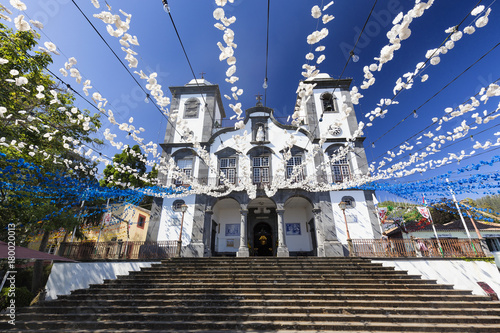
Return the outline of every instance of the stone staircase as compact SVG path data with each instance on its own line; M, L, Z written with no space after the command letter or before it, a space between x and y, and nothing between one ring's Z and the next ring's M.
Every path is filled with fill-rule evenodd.
M454 290L451 285L443 285L362 259L354 258L175 258L103 283L84 290L77 290L66 296L17 311L15 331L72 332L117 332L124 331L147 332L380 332L500 332L500 302L490 301L488 297L474 296L468 291Z

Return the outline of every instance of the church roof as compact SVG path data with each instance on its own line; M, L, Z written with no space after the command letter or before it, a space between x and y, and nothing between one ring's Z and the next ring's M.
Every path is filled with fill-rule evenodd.
M193 79L186 84L186 86L190 86L195 85L193 86L200 85L213 85L213 84L203 78L201 79Z

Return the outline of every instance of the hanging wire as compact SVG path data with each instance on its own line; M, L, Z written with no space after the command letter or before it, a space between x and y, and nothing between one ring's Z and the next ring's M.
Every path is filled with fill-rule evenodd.
M267 3L267 22L266 43L266 49L265 72L265 76L263 88L264 88L264 107L268 106L267 105L267 97L268 77L268 63L269 43L269 30L270 23L269 25L270 17L270 0L268 0Z

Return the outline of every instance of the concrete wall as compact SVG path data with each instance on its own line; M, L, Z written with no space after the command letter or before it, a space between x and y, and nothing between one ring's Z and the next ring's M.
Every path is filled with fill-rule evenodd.
M143 267L149 267L155 262L92 262L88 263L54 263L46 286L47 291L46 300L56 299L58 295L68 295L71 291L79 289L88 288L90 284L98 284L103 283L104 279L116 279L118 275L128 275L130 271L138 271Z
M183 233L182 238L184 247L191 242L191 238L193 227L193 223L195 195L191 195L181 198L164 198L157 241L174 240L178 240L179 236L180 226L182 218L182 212L173 212L172 205L174 201L180 199L184 200L188 208L184 216Z
M351 239L374 239L375 237L372 223L363 191L339 191L335 192L330 192L330 194L336 229L338 240L344 244L347 244L347 237L344 218L342 210L339 208L338 204L341 200L343 196L352 196L355 200L355 207L346 209L345 212Z
M485 282L500 296L500 273L495 264L479 261L469 262L461 260L372 260L376 263L381 263L385 266L407 271L411 274L421 275L423 279L437 280L438 284L453 284L455 289L472 291L475 295L486 295L478 284L479 281ZM128 275L130 271L138 271L143 267L149 267L156 262L96 262L92 263L54 263L47 284L47 300L56 299L58 295L66 295L75 290L89 287L89 285L102 283L106 279L116 279L118 275Z
M408 271L408 274L414 274L421 275L423 279L437 280L438 284L454 284L454 289L465 290L470 290L476 295L486 295L477 282L486 282L500 297L500 273L496 265L482 261L475 261L469 262L462 260L371 260L376 263L382 263L383 266L394 267L398 270L403 270Z

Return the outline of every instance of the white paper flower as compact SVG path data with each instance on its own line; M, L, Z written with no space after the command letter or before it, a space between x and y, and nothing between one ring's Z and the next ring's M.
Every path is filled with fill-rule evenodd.
M28 8L27 7L24 3L19 0L10 0L10 4L15 8L19 10L24 11Z
M488 20L489 20L487 16L482 16L484 17L480 17L475 23L475 24L477 28L481 28L485 26L486 24L487 26Z
M328 4L323 7L323 11L324 11L330 7L330 6L334 4L334 1L330 1Z
M451 40L455 42L461 39L463 34L462 33L461 31L456 31L458 32L453 33L450 38L451 38Z
M421 82L425 82L428 78L429 76L426 74L421 77Z
M393 25L395 25L399 23L403 17L403 13L401 11L394 19L392 22Z
M42 29L44 28L43 24L41 22L34 20L30 20L29 22L34 26L37 28Z
M13 69L9 71L10 75L15 76L19 75L19 71L14 69Z
M215 0L215 1L217 5L222 7L226 5L227 1L228 0Z
M214 24L214 28L215 27L220 30L222 30L222 31L226 29L224 25L218 22L219 23Z
M326 24L335 18L333 15L331 15L325 14L322 18L323 24Z
M227 64L230 66L234 65L236 63L236 59L233 55L231 58L230 56L227 60Z
M217 20L219 20L224 17L225 14L223 9L222 8L219 8L215 9L213 13L213 17Z
M58 52L56 50L57 48L55 44L51 42L45 42L44 45L47 49L48 51L53 53L58 54Z
M1 65L5 64L9 62L7 59L1 58L0 59L0 65Z
M475 32L475 28L472 26L467 26L464 30L463 29L464 33L471 35L472 34Z
M228 77L231 77L236 71L236 67L237 66L233 65L231 67L230 66L226 72L226 76Z
M436 56L432 58L431 58L430 62L432 65L436 65L439 64L440 61L440 57Z
M9 16L5 15L4 14L0 12L0 18L6 20L7 22L11 22L12 20Z
M322 15L321 8L320 10L319 6L315 5L311 10L311 14L313 18L317 19Z
M319 46L314 50L317 52L321 52L325 50L325 46Z
M24 15L18 15L14 20L14 22L17 30L18 29L20 31L28 31L31 29L29 24L28 22L24 20ZM476 23L477 25L477 22Z
M25 77L18 77L14 80L16 81L16 85L19 86L23 85L28 83L28 79Z
M310 53L306 54L305 58L308 60L312 60L314 59L314 55L313 53Z
M471 15L476 16L481 13L484 10L485 6L483 5L479 5L481 6L478 6L471 11Z
M100 4L99 4L98 0L91 0L91 1L95 8L100 8Z
M319 64L323 62L325 58L325 54L324 56L323 54L319 56L317 60L317 64Z

